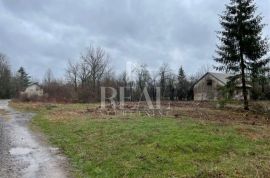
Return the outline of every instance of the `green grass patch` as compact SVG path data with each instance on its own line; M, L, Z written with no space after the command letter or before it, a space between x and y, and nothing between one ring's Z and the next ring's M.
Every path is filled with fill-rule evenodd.
M78 118L68 119L58 119L57 112L71 111L75 109L82 110L89 107L84 105L57 105L57 107L50 108L36 109L37 113L31 124L38 128L47 135L50 142L60 148L63 152L70 160L71 164L74 168L76 177L174 177L266 177L270 175L270 147L269 130L268 126L263 126L241 125L236 123L224 124L216 122L203 121L186 118L178 119L166 118L132 117L126 118L116 117L104 119L93 118L86 114Z
M77 176L102 177L181 177L185 176L190 177L210 177L213 173L213 177L218 175L231 176L255 174L252 163L247 164L247 162L254 160L258 151L262 155L266 153L264 149L269 149L269 144L265 142L252 141L245 137L238 134L233 127L210 124L201 124L191 120L187 119L180 121L167 118L160 119L142 118L135 118L127 120L117 119L107 120L77 119L67 122L51 122L43 115L38 115L33 121L34 125L38 126L48 135L51 142L61 148L66 155L71 159L72 163L78 172ZM269 153L264 156L269 156Z

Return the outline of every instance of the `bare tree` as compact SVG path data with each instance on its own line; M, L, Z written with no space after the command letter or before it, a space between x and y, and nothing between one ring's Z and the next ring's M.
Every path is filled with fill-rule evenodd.
M89 78L90 72L87 65L86 66L85 62L81 62L79 65L79 78L81 83L81 87L84 88L87 86L87 79Z
M87 81L92 87L95 91L97 85L98 83L99 85L100 81L104 75L108 66L108 58L109 58L104 49L103 49L99 47L96 48L92 46L90 46L87 50L86 54L81 56L81 57L86 68L86 70L84 74L86 74L88 78Z
M46 71L44 76L43 83L45 85L49 85L55 80L53 74L52 70L49 68L50 69L46 69L48 70Z
M78 63L72 63L70 59L68 63L68 68L66 69L66 73L68 81L71 82L75 91L76 93L78 89L78 84L80 69L80 64Z
M171 70L168 64L164 63L160 68L159 70L160 80L161 95L162 99L165 95L167 82L167 81L171 72Z
M128 76L126 71L125 71L121 73L119 77L119 82L121 86L126 87L127 87L128 83L128 79L129 81Z
M157 96L157 87L158 83L157 80L159 76L159 72L157 71L152 71L151 73L151 77L150 79L148 88L149 88L150 97L155 100Z
M150 74L149 73L149 72L146 67L148 66L145 65L141 65L141 66L136 68L135 70L137 75L137 84L140 90L143 91L143 90L148 84L151 78Z
M194 78L198 80L204 75L208 72L211 72L212 68L211 65L207 64L202 66L201 66L198 71L195 75Z
M128 96L130 101L131 99L132 101L133 86L134 82L132 81L131 80L129 77L127 72L125 71L123 71L118 77L117 84L117 88L124 87L124 90L125 96Z
M170 74L169 72L168 79L168 87L167 92L170 99L172 102L175 98L176 94L176 87L177 83L176 80L177 82L176 78L177 79L176 75L171 72Z
M189 77L189 82L190 80L191 86L193 84L206 74L207 72L211 72L212 70L212 69L211 65L207 64L206 65L202 65L195 74L194 74Z

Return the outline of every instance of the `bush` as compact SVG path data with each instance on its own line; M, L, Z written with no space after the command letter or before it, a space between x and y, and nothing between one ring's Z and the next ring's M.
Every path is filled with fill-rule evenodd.
M67 85L61 82L55 81L53 82L52 82L43 86L44 91L47 95L47 101L54 102L72 102L74 98L73 97L73 92L70 86Z
M44 101L44 97L41 97L37 95L33 95L29 96L26 94L24 93L20 95L19 100L19 101L23 102L27 102L34 101L34 102L39 101Z
M255 102L257 103L253 103L251 107L251 110L256 113L259 114L269 114L270 116L270 111L269 102Z
M217 106L218 108L222 108L222 109L226 107L226 105L231 101L228 99L222 99L218 100Z

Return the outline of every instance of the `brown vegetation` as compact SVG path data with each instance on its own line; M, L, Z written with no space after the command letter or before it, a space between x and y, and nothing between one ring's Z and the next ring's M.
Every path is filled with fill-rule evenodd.
M119 103L115 105L107 104L105 109L102 109L99 104L84 104L79 107L75 104L71 105L51 104L39 102L32 102L30 106L32 110L37 110L41 108L46 108L47 111L54 107L58 107L60 105L65 107L63 108L59 107L59 109L53 111L52 115L56 115L58 119L65 118L74 118L86 116L90 116L92 118L104 118L117 117L124 118L136 115L140 116L159 117L168 117L178 119L187 117L197 119L208 121L215 121L225 123L235 122L240 123L252 125L270 124L270 115L269 108L263 111L262 112L262 108L267 108L270 102L257 102L251 104L251 110L247 111L243 110L241 106L237 103L228 104L225 108L219 108L217 103L213 102L195 102L191 101L181 102L162 102L161 109L150 109L146 103L142 102L126 102L122 108ZM70 107L67 113L66 107Z

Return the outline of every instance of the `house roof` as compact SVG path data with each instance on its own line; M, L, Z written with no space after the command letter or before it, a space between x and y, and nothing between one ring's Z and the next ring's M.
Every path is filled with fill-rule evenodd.
M216 78L221 81L225 84L229 81L229 77L234 76L231 74L217 73L211 73L213 72L209 73L214 76ZM252 88L252 86L250 84L246 83L246 87L248 88ZM237 84L239 85L235 85L237 86L235 87L242 88L242 84Z
M204 75L198 80L193 84L193 87L206 76L209 74L210 75L219 81L223 84L224 84L225 86L228 81L228 77L232 76L229 74L219 73L209 72L208 72Z
M228 78L233 75L230 74L218 73L209 72L209 74L213 76L224 84L226 84L227 83L229 79Z
M207 75L208 75L208 74L212 76L222 83L222 84L226 85L229 80L229 77L234 76L231 74L221 73L207 72L206 74L201 77L198 81L193 84L193 87ZM247 89L248 88L252 88L252 86L248 84L246 84ZM242 86L242 84L240 84L235 87L241 88Z
M30 87L35 85L41 87L38 82L36 82L31 84L27 87Z

